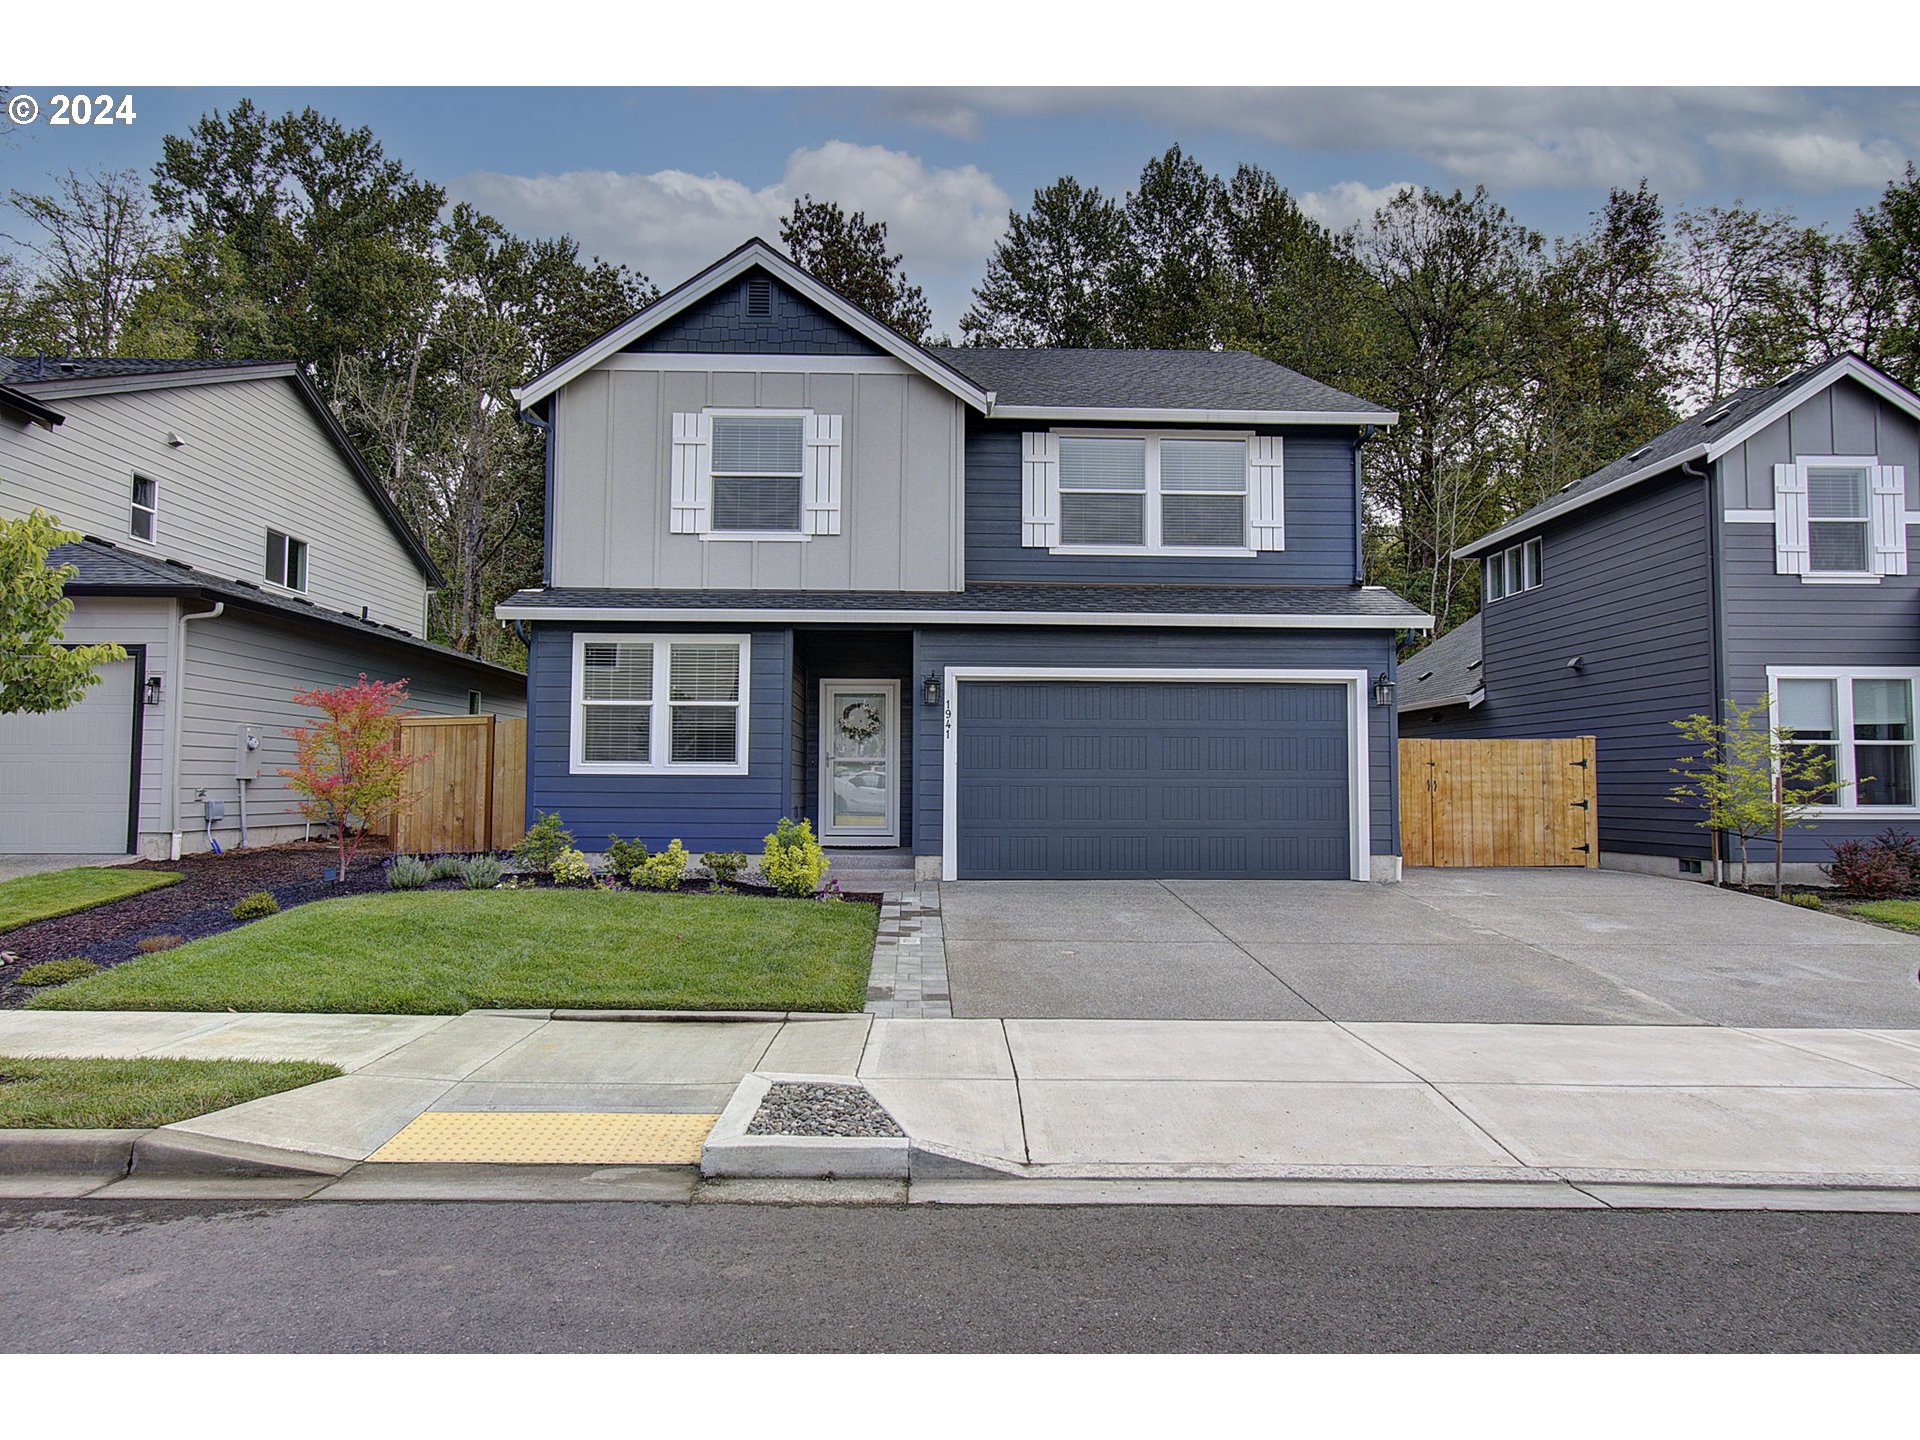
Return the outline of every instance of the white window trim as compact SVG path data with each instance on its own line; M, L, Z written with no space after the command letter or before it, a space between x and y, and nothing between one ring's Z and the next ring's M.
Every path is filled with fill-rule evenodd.
M156 477L138 472L130 472L128 534L131 540L142 545L159 545L159 482ZM151 536L141 536L133 526L134 515L138 512L145 512L151 516ZM153 487L153 503L151 507L141 506L137 500L137 484L144 480Z
M1837 803L1808 807L1815 816L1866 818L1920 818L1920 806L1862 805L1857 800L1855 746L1887 742L1859 741L1854 738L1852 684L1855 679L1904 679L1913 687L1916 718L1915 760L1916 784L1920 786L1920 668L1885 667L1768 666L1766 671L1770 714L1777 726L1779 701L1778 682L1784 679L1828 680L1835 682L1836 746L1841 760Z
M1140 545L1083 545L1055 544L1048 547L1050 554L1069 556L1135 557L1145 555L1216 558L1251 558L1258 554L1252 543L1252 431L1146 430L1110 429L1056 429L1051 432L1057 439L1137 439L1146 441L1144 506L1144 543ZM1171 546L1161 543L1162 527L1159 442L1167 439L1241 441L1246 448L1243 490L1243 546ZM1060 482L1060 466L1056 461L1051 472L1053 514L1058 518L1062 513L1060 497L1069 492Z
M781 407L705 407L702 412L709 420L735 418L799 419L802 429L801 469L795 480L799 493L799 525L795 530L758 531L722 530L711 525L718 480L722 477L714 462L718 444L709 444L707 455L708 528L695 533L701 541L786 542L808 542L816 537L806 530L806 450L815 410ZM749 472L727 472L727 478Z
M1343 685L1347 691L1350 861L1352 880L1371 879L1370 799L1372 786L1368 730L1371 674L1368 670L1314 669L1140 668L946 666L943 687L942 881L958 880L959 686L970 681L1150 681L1174 683L1322 683Z
M1483 563L1482 593L1484 603L1491 604L1541 588L1544 583L1544 544L1541 537L1536 536L1485 553L1479 557ZM1505 588L1508 556L1517 556L1521 585L1516 589ZM1527 551L1537 547L1541 559L1535 564L1532 582L1527 581ZM1496 565L1502 578L1502 588L1498 594L1493 592L1492 577Z
M618 775L746 775L748 770L751 693L751 641L747 634L621 632L617 633L579 631L574 633L570 690L570 773ZM589 762L584 759L585 672L584 649L588 643L652 644L654 672L649 762L642 764L627 762ZM675 763L670 760L672 703L669 696L671 647L676 643L735 644L739 653L739 695L737 700L736 757L733 763Z
M1881 462L1877 456L1831 455L1796 455L1793 460L1802 496L1807 495L1808 473L1811 468L1862 469L1867 473L1867 494L1866 515L1858 520L1824 517L1828 522L1859 524L1865 529L1867 551L1870 561L1876 550L1877 539L1874 512L1874 475ZM1875 570L1851 571L1815 571L1811 569L1810 526L1816 522L1809 509L1801 523L1807 526L1807 568L1798 576L1803 584L1843 584L1876 585L1881 583L1883 576Z
M269 526L267 530L267 539L270 547L273 535L279 535L282 540L283 576L287 574L292 545L301 545L303 559L302 574L306 584L296 587L281 581L274 581L266 571L263 551L263 579L265 588L293 595L308 595L311 582L311 546L307 541L286 531Z

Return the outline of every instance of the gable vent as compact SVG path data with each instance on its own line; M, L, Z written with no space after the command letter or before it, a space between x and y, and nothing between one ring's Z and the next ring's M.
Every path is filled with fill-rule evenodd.
M748 317L759 318L769 318L772 313L772 296L771 279L764 277L753 277L746 284L745 312Z

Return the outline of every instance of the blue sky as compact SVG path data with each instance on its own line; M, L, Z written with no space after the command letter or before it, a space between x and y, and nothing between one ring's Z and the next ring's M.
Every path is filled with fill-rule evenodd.
M1025 208L1034 189L1067 172L1118 195L1134 180L1143 160L1177 141L1217 170L1248 160L1264 165L1327 221L1342 226L1366 213L1400 183L1487 187L1521 219L1552 234L1578 230L1610 186L1649 177L1671 206L1743 201L1840 227L1920 150L1920 92L1912 90L1728 89L1114 89L774 90L136 88L133 126L58 130L41 122L0 137L0 187L36 189L50 170L152 166L164 134L183 132L201 113L249 94L271 112L310 104L351 124L369 125L394 157L528 234L570 230L590 249L672 284L753 232L769 234L794 195L810 190L889 221L894 242L935 304L937 329L954 327L1010 207ZM22 87L42 100L63 86Z

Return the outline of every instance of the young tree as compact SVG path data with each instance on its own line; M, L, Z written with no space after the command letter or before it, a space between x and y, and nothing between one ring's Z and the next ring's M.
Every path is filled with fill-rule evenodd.
M36 233L14 237L39 263L30 291L43 319L47 348L74 355L105 356L116 354L137 297L151 280L164 236L149 208L140 177L132 170L84 176L72 171L56 181L52 193L37 194L15 189L8 194L12 207L33 224Z
M404 812L407 807L404 785L406 773L429 757L401 753L401 720L408 714L406 681L373 682L362 673L355 684L295 693L294 702L320 711L318 722L284 732L296 742L296 765L277 772L301 798L299 810L308 821L336 826L339 859L338 878L343 884L367 826Z
M868 221L863 211L845 212L836 201L817 201L809 194L795 201L792 213L780 221L780 239L797 264L915 342L924 339L931 324L931 307L920 287L907 280L901 254L888 252L886 222Z
M0 518L0 714L58 712L73 706L100 678L96 667L128 658L118 644L63 645L60 635L74 605L64 594L64 585L76 572L74 565L48 563L54 547L79 541L80 533L61 529L54 517L37 508L23 519Z
M958 323L968 343L1025 347L1101 348L1115 344L1114 277L1123 257L1127 231L1119 207L1094 187L1083 187L1070 175L1036 192L1028 213L1010 212L1008 232L997 244L973 303Z
M1668 795L1674 802L1696 805L1704 812L1699 827L1738 839L1742 887L1747 886L1749 842L1764 835L1774 838L1774 892L1777 899L1782 893L1784 832L1808 820L1820 804L1832 802L1838 789L1825 748L1793 743L1792 732L1772 724L1768 696L1744 707L1728 698L1724 722L1699 713L1671 722L1696 753L1685 755L1671 772L1684 778ZM1716 879L1720 864L1716 845Z

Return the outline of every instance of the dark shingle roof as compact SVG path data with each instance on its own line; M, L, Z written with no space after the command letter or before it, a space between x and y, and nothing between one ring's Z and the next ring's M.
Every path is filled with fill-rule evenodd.
M1207 615L1354 617L1406 621L1411 628L1425 613L1392 592L1374 587L1167 586L1159 585L1058 585L986 583L957 592L864 592L728 590L531 589L509 596L502 607L557 610L577 608L686 610L845 611L851 616L874 611L951 612L958 616L993 613Z
M1498 527L1493 534L1523 527L1583 501L1603 488L1637 472L1658 473L1701 451L1821 372L1844 362L1843 358L1798 370L1770 386L1742 388L1707 406L1656 436L1653 440L1564 488ZM1461 548L1458 554L1472 554L1489 536Z
M50 428L64 422L64 415L24 392L0 384L0 411L18 418L24 422L37 423Z
M50 564L75 564L78 572L66 585L68 595L138 595L196 597L222 601L308 623L317 623L349 631L373 640L404 645L505 676L520 677L520 672L414 636L393 626L362 619L348 612L327 610L307 600L276 594L246 582L223 579L180 562L139 555L106 541L88 537L76 543L56 547L49 555Z
M0 356L0 383L25 383L170 373L183 371L246 368L273 362L261 361L203 360L155 358L105 358L26 356Z
M1074 349L1015 349L933 346L929 352L996 394L997 406L1356 412L1372 412L1385 420L1389 411L1244 351Z
M1483 688L1481 616L1476 614L1401 662L1399 669L1399 707L1402 712L1465 703Z

